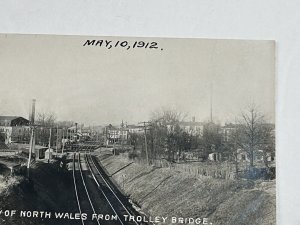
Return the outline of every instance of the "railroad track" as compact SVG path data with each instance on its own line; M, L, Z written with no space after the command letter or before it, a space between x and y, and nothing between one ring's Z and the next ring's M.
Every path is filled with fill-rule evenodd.
M81 163L80 154L77 154L77 164L76 161L76 152L73 156L73 175L75 194L79 212L81 215L86 214L88 218L88 216L95 213L96 214L95 208L90 196L82 171L82 167ZM87 225L96 224L100 225L100 222L97 220L92 221L89 219L85 220L84 217L81 217L81 224L83 225ZM76 173L76 164L78 169Z
M136 215L129 209L125 205L122 201L117 195L113 189L113 188L109 183L104 177L102 173L100 171L91 155L92 154L85 154L86 161L89 169L99 189L102 193L106 200L118 217L120 224L125 225L146 225L145 223L141 222L139 223L135 221L128 221L129 216L130 217L136 217ZM127 220L125 220L125 217L127 217Z
M99 142L84 142L82 143L74 143L69 145L68 148L71 148L68 150L82 151L80 152L87 151L92 151L102 146L101 145Z
M146 223L141 222L137 222L133 220L129 221L129 218L136 218L136 212L129 207L125 205L115 192L113 188L105 178L102 173L99 169L96 163L90 154L82 153L74 153L73 158L73 172L74 186L76 198L77 203L80 214L86 213L90 219L86 220L82 219L81 222L82 225L88 225L92 224L99 225L146 225ZM91 214L104 215L113 215L115 219L111 220L95 220L97 219L91 220ZM82 168L82 164L85 165L85 172ZM80 158L82 154L84 157ZM75 162L77 157L77 163ZM75 169L77 164L77 170ZM92 178L93 180L89 179Z

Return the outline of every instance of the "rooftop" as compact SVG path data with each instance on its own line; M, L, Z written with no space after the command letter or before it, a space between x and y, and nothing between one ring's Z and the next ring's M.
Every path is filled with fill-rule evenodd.
M9 121L13 120L17 118L20 118L20 116L0 116L0 120L5 121L3 120Z

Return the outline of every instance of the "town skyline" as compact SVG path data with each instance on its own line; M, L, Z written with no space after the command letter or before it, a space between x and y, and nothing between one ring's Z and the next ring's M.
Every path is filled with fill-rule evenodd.
M144 119L138 120L140 121L134 120L129 121L123 119L112 121L97 122L95 121L92 123L86 123L83 121L78 120L74 120L71 118L62 119L58 117L56 113L51 111L36 111L35 119L37 120L39 114L52 115L54 115L56 123L57 122L72 122L80 124L82 124L87 127L92 126L106 126L110 124L114 126L118 126L123 123L126 125L136 125L141 122L144 121L150 121L151 119L151 115L156 112L161 112L164 110L170 110L178 113L182 115L180 121L189 122L200 122L204 123L209 122L213 122L217 124L223 125L233 123L233 124L238 123L237 121L240 117L241 119L242 112L246 112L246 110L242 111L240 111L240 114L235 116L229 117L227 117L232 119L233 120L228 119L224 121L222 121L217 118L212 114L212 118L210 118L210 114L203 118L198 118L195 116L191 114L184 112L177 111L176 109L164 108L163 107L158 110L154 111L153 110L150 114L149 113L150 117ZM22 117L30 120L30 115L31 111L30 107L28 110L28 115L24 114L7 114L0 112L0 116ZM260 111L259 112L259 108L256 108L261 115L264 116L264 119L266 123L275 124L275 121L271 119Z

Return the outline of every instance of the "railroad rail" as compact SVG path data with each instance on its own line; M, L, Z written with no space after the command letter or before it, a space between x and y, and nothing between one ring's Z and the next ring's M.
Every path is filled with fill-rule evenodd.
M93 221L81 219L81 224L84 225L96 224L101 225L148 225L144 222L138 222L133 219L128 218L135 218L139 215L135 210L122 201L122 197L118 196L116 192L101 170L101 167L97 163L92 157L91 154L83 153L79 151L78 153L74 153L73 158L73 174L75 193L77 203L80 214L85 213L90 214L105 214L105 213L113 215L117 218L113 221L97 220L93 220ZM85 164L86 169L83 174L82 164ZM96 202L95 197L99 198ZM83 159L80 155L84 155ZM78 170L76 172L76 164ZM77 159L77 165L76 162L76 157ZM92 180L88 179L92 178Z
M111 206L114 211L118 216L120 219L121 224L125 225L129 224L136 225L146 225L146 223L133 221L125 221L124 215L128 215L130 217L136 217L136 213L131 211L125 205L115 192L112 187L107 180L103 175L103 172L100 171L94 160L91 155L92 154L85 154L86 161L88 166L97 185Z
M101 144L97 142L85 142L81 143L73 143L66 147L66 149L73 151L92 151L96 149L101 147Z
M73 158L73 175L75 194L78 207L78 208L80 215L83 215L83 213L87 213L88 216L92 213L96 214L95 208L90 196L88 189L83 176L82 169L81 161L80 157L80 153L78 154L77 161L77 165L79 173L80 174L76 173L76 153L74 153ZM100 222L97 220L92 221L88 219L86 221L82 216L81 219L81 224L84 225L96 224L100 225Z

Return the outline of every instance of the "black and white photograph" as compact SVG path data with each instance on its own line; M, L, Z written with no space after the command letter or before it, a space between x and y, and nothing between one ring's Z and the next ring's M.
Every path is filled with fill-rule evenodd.
M15 34L0 34L0 75L1 79L0 98L0 225L184 225L208 224L213 225L276 225L276 166L275 97L275 40L258 40L138 37Z

